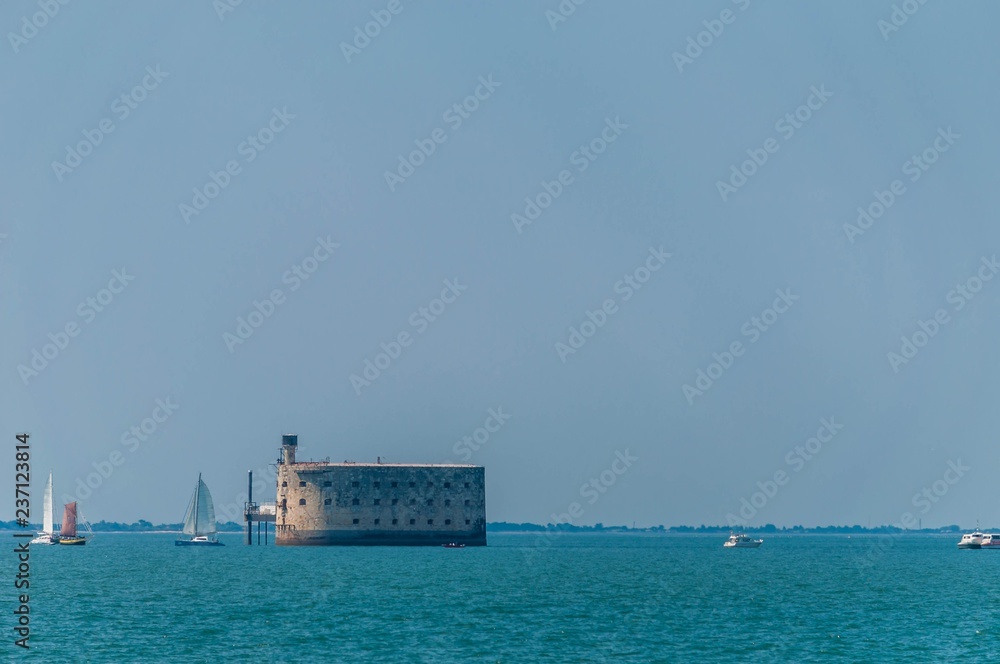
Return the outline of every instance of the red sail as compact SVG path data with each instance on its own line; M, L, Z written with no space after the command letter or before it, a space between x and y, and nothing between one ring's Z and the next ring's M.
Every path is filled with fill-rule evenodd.
M77 503L73 502L65 505L61 533L59 534L63 537L77 537Z

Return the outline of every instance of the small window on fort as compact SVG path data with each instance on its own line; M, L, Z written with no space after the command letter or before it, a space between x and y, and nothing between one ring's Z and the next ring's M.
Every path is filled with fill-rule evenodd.
M451 487L451 485L449 482L445 482L443 487L447 489Z
M380 499L376 498L375 500L374 498L374 505L380 505Z
M281 486L283 487L287 487L287 481L283 481Z
M379 488L380 486L380 482L377 481L373 483L373 487L375 488Z
M395 482L395 481L391 483L391 488L397 488L398 484L398 482Z
M332 504L332 499L328 498L327 497L324 501L324 505L326 505L328 506Z
M433 505L433 499L428 499L426 504L429 506Z
M446 519L445 521L445 525L451 525L451 523L452 523L450 519Z
M324 481L323 486L326 487L330 487L332 486L332 482L328 480L326 481Z
M352 520L352 524L357 525L359 524L359 519L356 518Z
M398 523L398 519L393 519L392 522L393 525L397 525Z
M428 525L433 525L433 519L428 519L427 522Z
M410 518L409 523L410 525L414 525L415 523L415 519Z
M446 499L444 502L445 506L449 506L451 505L451 501L450 499Z
M352 487L357 488L359 485L360 484L356 481L353 481L351 484Z
M393 498L391 502L392 505L396 505L398 503L398 499Z
M470 524L470 520L468 519L465 520L465 525L469 525Z
M464 505L466 506L470 506L471 502L471 501L467 499L464 501Z
M352 505L359 505L359 499L356 498L352 500Z
M376 519L378 518L374 519L374 525L379 525L380 523L380 519Z
M299 500L299 505L306 505L306 501L304 498Z
M306 486L306 482L301 480L299 482L299 487L304 487Z

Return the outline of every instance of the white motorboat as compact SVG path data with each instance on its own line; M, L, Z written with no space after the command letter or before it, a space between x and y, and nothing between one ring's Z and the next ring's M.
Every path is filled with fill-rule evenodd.
M754 539L743 533L731 533L729 539L724 543L724 547L729 548L757 548L761 546L764 540L760 539Z
M983 541L984 535L978 528L973 532L964 534L957 546L961 549L981 549Z

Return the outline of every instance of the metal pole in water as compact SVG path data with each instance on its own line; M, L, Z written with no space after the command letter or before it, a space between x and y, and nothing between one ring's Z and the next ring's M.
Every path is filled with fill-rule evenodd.
M252 470L248 470L248 494L245 519L246 518L246 545L252 545L252 515L250 511L250 506L252 502Z

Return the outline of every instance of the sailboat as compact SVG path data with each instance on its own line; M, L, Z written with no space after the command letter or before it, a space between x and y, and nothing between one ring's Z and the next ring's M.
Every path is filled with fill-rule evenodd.
M53 530L52 480L52 474L50 471L45 489L43 501L43 528L30 543L32 545L50 545L57 544L59 540L59 536Z
M59 541L59 545L76 545L81 546L86 544L93 534L87 521L80 516L88 535L82 536L78 535L78 522L77 502L72 502L64 506L64 513L61 531Z
M191 536L191 538L175 540L175 546L223 546L224 544L216 539L216 520L212 498L209 490L199 474L198 481L184 520L183 534Z

